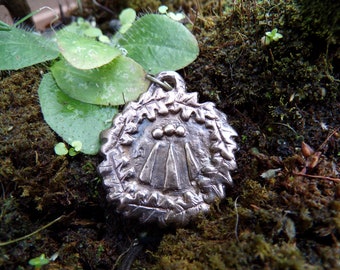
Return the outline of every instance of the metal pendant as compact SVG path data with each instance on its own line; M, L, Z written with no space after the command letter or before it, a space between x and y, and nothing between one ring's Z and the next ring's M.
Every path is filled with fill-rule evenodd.
M198 103L197 98L197 93L186 93L184 79L175 72L168 71L159 73L146 93L142 94L137 102L131 102L127 104L121 113L114 117L112 127L102 132L101 137L103 141L101 152L106 159L97 167L103 179L107 193L107 199L117 205L117 210L128 217L137 218L143 223L156 222L162 226L170 225L183 226L200 214L208 212L211 203L217 198L223 198L225 194L224 189L226 184L232 185L232 180L229 172L237 167L233 151L238 147L232 138L238 135L227 121L226 115L216 109L212 102ZM164 88L170 83L174 87L170 90Z

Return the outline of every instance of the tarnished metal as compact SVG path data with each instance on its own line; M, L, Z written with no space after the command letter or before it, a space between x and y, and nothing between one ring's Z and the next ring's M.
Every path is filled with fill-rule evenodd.
M173 224L180 226L184 225L199 214L207 212L212 202L217 198L223 198L225 194L225 184L232 185L232 180L229 172L237 167L233 153L237 146L233 139L237 134L230 126L227 121L226 115L216 109L212 102L198 103L197 98L197 93L186 93L184 79L175 72L160 72L146 93L142 94L137 102L131 102L126 105L123 111L114 118L112 127L102 132L101 136L103 143L100 151L106 159L98 166L98 171L102 175L107 194L107 199L117 205L117 211L128 217L137 218L142 222L157 222L162 226ZM164 82L173 86L172 90L162 88L156 81Z

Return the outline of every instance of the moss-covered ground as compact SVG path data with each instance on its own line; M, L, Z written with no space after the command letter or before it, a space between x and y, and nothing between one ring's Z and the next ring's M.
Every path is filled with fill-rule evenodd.
M234 186L226 186L227 198L215 203L211 212L184 228L159 229L155 226L144 226L120 216L106 202L101 180L95 171L102 157L82 155L61 157L54 153L53 146L61 140L44 121L40 108L37 91L45 66L37 66L18 71L1 72L0 90L0 269L33 269L28 264L29 259L45 254L48 258L57 255L44 269L125 269L189 269L340 269L340 151L339 36L339 4L335 1L320 1L312 0L290 1L274 0L270 1L169 1L168 5L175 9L181 7L190 17L192 30L199 42L200 54L196 61L180 72L186 80L188 91L200 92L200 102L212 101L228 115L229 122L238 132L237 171L233 172ZM126 1L138 11L151 11L160 5L160 1ZM264 46L260 39L275 27L283 38ZM22 240L4 245L8 241L30 234L57 219L55 223ZM107 22L105 11L97 11L97 21ZM93 13L90 2L83 7L86 13ZM114 7L125 8L123 0Z

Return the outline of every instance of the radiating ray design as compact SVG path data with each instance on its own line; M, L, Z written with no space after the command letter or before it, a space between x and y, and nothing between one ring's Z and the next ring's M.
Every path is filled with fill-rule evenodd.
M190 179L193 180L196 178L199 173L200 169L198 164L192 152L189 144L187 143L185 143L185 149L187 166Z
M160 142L157 142L152 149L141 171L140 176L140 180L145 183L151 184L153 170L156 163L157 153L158 147L159 149Z
M157 142L151 150L145 163L140 171L139 178L142 182L160 190L178 190L185 189L191 186L191 181L195 179L199 173L199 166L197 161L194 157L194 155L188 143L182 146L176 145L176 146L172 143Z
M173 145L170 143L168 151L168 155L167 157L165 175L164 184L164 188L167 189L179 189L181 188L181 184L178 173L178 169L176 165L176 162L173 150Z

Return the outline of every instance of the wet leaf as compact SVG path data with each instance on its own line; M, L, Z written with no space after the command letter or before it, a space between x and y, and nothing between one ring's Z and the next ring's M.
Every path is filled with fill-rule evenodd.
M38 91L43 115L45 120L52 129L69 144L72 145L75 141L79 141L82 143L82 147L80 151L86 154L97 154L100 147L99 135L101 131L110 127L112 117L117 113L117 109L112 107L106 107L80 102L69 97L60 90L54 80L51 74L49 73L44 75Z
M110 62L121 54L120 50L109 45L96 40L92 38L83 36L72 31L65 29L60 31L56 33L58 45L62 54L69 63L75 67L79 69L91 69L95 68L100 67ZM101 35L98 31L96 34ZM90 28L85 31L89 31Z
M58 57L59 51L56 42L53 41L47 38L35 33L12 27L0 30L0 70L15 70L54 59Z
M63 60L56 62L51 68L54 77L59 87L69 96L80 101L93 104L104 105L119 105L138 98L138 97L142 92L146 91L149 85L149 81L145 79L145 73L141 66L131 59L124 56L119 56L110 63L97 69L86 70L82 70L75 68Z
M153 74L155 74L165 70L177 70L186 66L195 60L198 55L199 51L197 42L195 38L187 28L181 24L171 19L164 15L149 14L144 16L135 22L133 24L118 42L120 46L127 50L128 54L127 55L143 66L145 70Z

